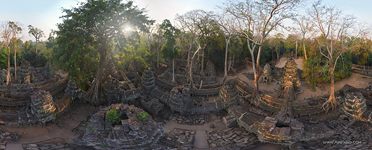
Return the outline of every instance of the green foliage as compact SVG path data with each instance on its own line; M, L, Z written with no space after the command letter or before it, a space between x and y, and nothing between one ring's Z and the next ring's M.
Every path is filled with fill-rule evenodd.
M105 146L104 147L108 146L108 143L101 143L101 146Z
M146 121L148 119L149 115L147 112L139 112L137 115L138 119L142 121Z
M165 44L162 48L162 52L164 57L170 60L171 60L177 57L178 55L178 47L176 47L176 39L180 33L180 30L174 27L168 19L165 19L160 26L160 29L164 31L163 36L166 40L167 40Z
M88 130L94 130L94 127L88 126L85 128Z
M305 60L304 59L303 65L303 69L302 78L303 76L306 80L306 83L312 88L314 88L318 83L322 81L320 77L322 68L320 65L321 61L320 57L316 56L314 56L309 58Z
M122 0L111 0L107 1L103 0L90 0L92 1L83 2L77 7L70 9L65 9L62 11L66 14L61 17L63 19L63 23L58 24L58 28L56 41L58 46L53 52L53 56L54 64L60 69L67 71L74 81L78 83L80 88L88 89L88 83L97 71L99 65L102 70L105 63L100 61L106 61L107 54L112 54L113 44L113 40L124 36L123 27L128 25L146 32L147 28L146 25L154 23L144 14L145 9L140 9L136 6L134 6L132 1L128 1L127 3L123 3ZM99 84L102 80L98 80Z
M116 124L120 123L120 119L121 120L119 112L115 109L110 109L108 113L106 114L106 118L109 122L110 120L110 123L114 125L115 124Z
M6 47L2 47L1 49L0 47L0 68L7 68L8 64L7 58L8 60L8 54L7 49Z
M336 66L334 74L335 78L335 82L339 81L348 77L351 76L352 68L351 55L345 52L338 62ZM324 73L323 72L322 81L330 83L331 81L331 79L329 73L329 66L327 65L325 65L325 69L326 69Z
M117 47L117 48L114 53L117 53L114 57L116 61L118 67L124 70L143 70L144 68L149 66L148 59L151 55L148 51L147 48L147 42L146 37L138 35L139 36L132 36L125 39L119 40L120 44L118 44L122 46ZM131 33L134 34L138 34L136 33Z

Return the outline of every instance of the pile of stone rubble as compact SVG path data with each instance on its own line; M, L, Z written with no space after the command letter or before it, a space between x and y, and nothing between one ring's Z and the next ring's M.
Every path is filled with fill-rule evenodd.
M14 141L18 141L22 135L21 133L15 132L8 132L0 128L0 149L5 149L6 146L8 142Z
M213 130L207 133L208 139L208 141L210 148L219 148L223 147L227 148L238 147L251 148L255 146L254 143L258 142L258 140L256 136L246 131L242 128L229 128L222 131L215 131Z
M212 120L211 119L210 115L193 115L188 116L180 115L179 113L175 113L174 115L175 121L176 123L183 124L193 125L198 124L203 124L207 123Z

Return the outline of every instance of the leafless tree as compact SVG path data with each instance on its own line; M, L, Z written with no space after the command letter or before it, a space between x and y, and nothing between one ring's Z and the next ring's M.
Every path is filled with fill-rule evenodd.
M11 22L10 20L9 24L12 34L12 42L14 45L14 74L15 72L14 77L15 81L17 81L17 77L16 56L17 45L18 35L19 34L22 32L22 28L20 27L19 23Z
M189 75L190 87L194 89L192 74L193 74L192 70L193 66L193 60L200 50L202 51L201 70L200 74L203 75L204 73L204 50L206 46L207 40L206 42L207 38L211 33L210 27L211 28L212 27L211 22L212 24L211 19L213 19L213 13L211 12L206 12L202 10L192 10L180 16L176 16L176 20L178 21L181 26L181 28L186 28L188 32L192 33L192 38L196 44L197 45L197 49L194 53L190 59L191 51L189 51ZM191 49L191 44L190 47Z
M236 32L247 39L248 49L251 55L252 63L255 79L254 83L255 85L253 101L257 106L259 103L259 98L260 100L258 82L260 74L259 67L260 56L264 40L269 34L273 30L282 25L282 20L293 17L294 9L301 0L247 0L244 2L233 2L231 1L226 4L224 9L226 13L233 15L237 19L238 27ZM258 47L257 57L255 60L254 52L257 45Z
M313 30L314 26L315 25L311 23L310 18L303 16L296 18L295 21L299 27L298 29L300 32L302 36L302 42L304 54L304 58L307 59L307 56L305 43L306 35L307 33L311 33Z
M218 23L221 27L224 32L225 36L225 40L226 44L225 49L225 54L224 71L224 80L222 81L225 81L228 75L227 74L227 68L228 50L230 41L232 37L235 33L234 32L236 29L235 24L235 20L236 20L233 16L223 13L225 14L220 14L218 17Z
M312 5L312 9L308 11L308 12L312 19L314 24L319 31L321 35L320 37L316 39L319 45L321 46L320 51L321 55L328 59L328 63L330 76L331 80L331 90L329 98L322 106L322 107L327 113L330 108L334 109L340 104L336 100L334 95L335 91L334 82L334 73L337 63L339 59L346 50L345 46L342 44L346 36L347 32L352 26L355 20L355 17L351 15L343 15L342 11L330 6L324 5L319 1Z
M7 78L6 85L9 85L10 83L10 78L11 80L10 73L10 49L9 47L11 43L12 33L11 34L11 29L8 23L7 22L3 22L1 25L1 37L4 41L6 48L7 46L8 56L8 64L7 75L6 80Z
M18 34L18 31L13 29L17 29L19 28L14 28L15 23L10 21L8 22L2 22L0 26L0 36L4 41L6 48L7 46L8 56L8 64L7 75L6 80L7 78L6 85L9 85L11 80L10 71L10 44L14 41L13 38L17 36L13 34Z
M37 44L40 39L40 38L44 36L44 32L40 29L36 28L31 25L28 25L29 31L28 33L33 36L34 36L36 44L35 42L35 49L36 53L38 52L37 49Z

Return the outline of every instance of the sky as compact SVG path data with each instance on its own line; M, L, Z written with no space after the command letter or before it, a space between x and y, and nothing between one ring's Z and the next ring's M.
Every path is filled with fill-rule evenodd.
M19 22L22 26L23 29L22 34L22 40L34 40L34 38L29 35L27 26L31 25L44 31L45 37L41 40L46 40L51 30L52 29L56 30L57 28L56 24L63 22L59 17L63 15L62 8L71 8L77 6L77 3L84 0L1 0L0 17L0 21L12 21ZM134 0L135 4L142 8L146 8L149 17L159 23L165 19L169 19L173 24L176 14L181 15L189 11L196 9L202 9L206 11L220 11L217 5L221 7L226 0ZM359 22L366 22L370 28L372 21L372 11L370 7L372 4L372 0L325 0L322 2L334 6L335 6L341 10L346 14L352 14L358 18ZM305 9L315 0L307 0L304 6L300 6L299 9Z

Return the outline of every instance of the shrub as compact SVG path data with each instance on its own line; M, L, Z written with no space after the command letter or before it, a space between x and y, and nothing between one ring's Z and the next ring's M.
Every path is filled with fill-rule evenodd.
M137 115L138 119L142 121L146 121L149 116L150 115L146 112L139 112Z
M85 128L89 130L94 130L94 127L89 126L87 127Z
M110 109L106 116L106 119L111 122L112 125L118 124L119 123L121 119L119 114L117 110L115 109Z

